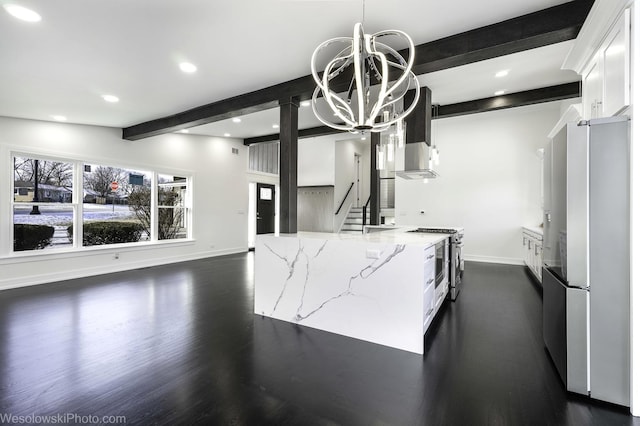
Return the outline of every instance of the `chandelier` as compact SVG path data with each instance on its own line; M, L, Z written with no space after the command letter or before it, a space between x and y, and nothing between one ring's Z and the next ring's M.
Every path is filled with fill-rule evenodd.
M381 132L402 121L416 107L419 96L419 81L411 69L414 61L415 51L411 38L404 32L397 30L387 30L371 34L365 34L361 23L356 23L353 32L353 38L339 37L328 40L318 46L313 53L311 60L312 75L317 85L312 96L312 107L315 115L322 123L334 129L356 133L368 131ZM386 39L401 38L403 44L408 43L409 52L407 60L390 46ZM347 90L333 90L342 79L337 78L346 71L353 73ZM320 76L317 65L319 56L330 55L337 52L329 61ZM413 96L413 100L405 102L405 97ZM325 104L328 108L319 105Z

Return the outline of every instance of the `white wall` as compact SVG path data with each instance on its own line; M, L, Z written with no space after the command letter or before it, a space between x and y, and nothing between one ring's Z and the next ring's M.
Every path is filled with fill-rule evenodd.
M247 220L248 182L246 173L247 151L240 140L181 134L164 135L136 141L122 140L120 129L26 120L0 117L0 201L0 227L1 233L0 248L0 289L110 272L243 251L247 250ZM12 168L9 154L13 149L72 159L86 160L102 164L193 175L193 241L117 248L99 247L72 252L36 252L11 254L12 243L5 231L10 229L12 221L10 208ZM231 147L239 148L239 155L232 155ZM121 254L117 261L112 254L116 251Z
M331 185L335 185L335 152L333 144L333 139L327 139L327 137L319 137L315 138L307 138L298 140L298 186L310 186Z
M440 165L435 169L442 175L426 184L420 180L413 181L396 178L396 222L400 225L463 226L465 230L465 259L472 260L517 264L522 264L521 225L539 225L542 220L540 201L541 197L541 174L540 161L535 152L547 143L547 134L560 118L560 101L542 104L450 118L434 120L432 129L434 141L440 151Z

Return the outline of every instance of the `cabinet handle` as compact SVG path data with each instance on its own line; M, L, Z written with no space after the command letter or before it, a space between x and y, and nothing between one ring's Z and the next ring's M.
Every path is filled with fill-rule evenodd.
M434 282L434 278L432 278L427 281L427 285L428 285Z
M429 260L435 257L435 255L431 254L433 255L429 255L427 258L427 260Z
M538 253L538 246L535 246L535 254L537 257Z
M427 311L427 315L426 315L427 317L431 315L433 311L433 308L432 308Z
M526 238L524 236L523 239L522 245L524 246L526 242Z
M528 240L528 248L530 251L531 247L531 240Z

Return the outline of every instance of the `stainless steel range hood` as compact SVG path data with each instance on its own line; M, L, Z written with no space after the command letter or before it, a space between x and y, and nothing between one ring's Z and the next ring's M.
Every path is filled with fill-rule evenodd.
M404 160L405 166L405 171L396 171L396 175L405 179L419 179L434 178L438 176L437 172L429 167L429 151L430 147L424 142L419 142L415 143L409 143L405 144L405 156Z
M396 171L396 175L405 179L430 179L438 176L437 172L429 167L430 163L431 127L432 110L431 101L431 90L427 87L420 88L420 100L413 113L409 115L405 121L406 127L406 141L404 151L404 170L400 170Z

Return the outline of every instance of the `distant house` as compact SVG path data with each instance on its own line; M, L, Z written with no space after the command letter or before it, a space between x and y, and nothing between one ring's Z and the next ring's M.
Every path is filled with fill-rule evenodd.
M38 202L62 202L67 203L72 201L72 189L66 187L47 184L38 184ZM34 182L16 181L14 184L14 202L34 202L35 187Z

